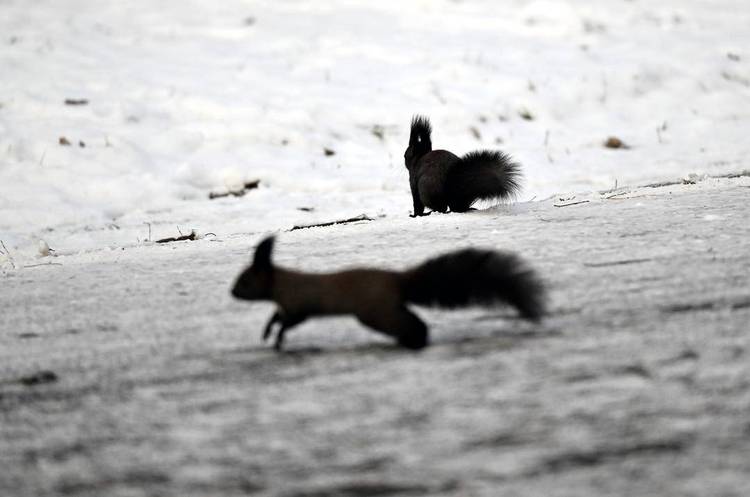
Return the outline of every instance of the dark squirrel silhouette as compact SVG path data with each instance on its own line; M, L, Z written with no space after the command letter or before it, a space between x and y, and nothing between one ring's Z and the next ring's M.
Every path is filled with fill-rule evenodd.
M408 170L414 209L413 217L425 215L424 207L441 212L464 212L470 210L473 204L479 200L508 199L516 195L520 188L520 166L512 161L509 156L499 151L480 150L468 153L461 158L446 150L432 150L431 135L432 129L428 118L417 115L412 118L409 145L404 154L405 164Z
M476 304L491 305L504 302L515 307L524 318L538 321L545 312L545 287L535 273L516 254L469 248L436 257L406 271L394 271L359 268L324 274L306 273L274 266L271 260L274 238L269 236L257 246L252 264L240 274L232 290L233 297L245 300L272 300L279 306L264 328L263 339L267 341L275 324L280 324L275 341L275 349L282 349L285 332L312 316L353 314L364 325L396 339L399 345L412 349L419 349L428 345L428 328L422 320L406 307L406 303L453 308Z

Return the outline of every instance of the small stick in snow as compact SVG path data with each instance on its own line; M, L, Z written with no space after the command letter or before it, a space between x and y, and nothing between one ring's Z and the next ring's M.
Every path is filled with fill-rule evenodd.
M294 231L294 230L310 228L315 227L323 227L341 224L351 223L361 221L373 221L374 219L364 214L355 217L342 220L320 223L305 225L296 225L292 227L289 231Z
M553 204L554 207L565 207L575 205L582 204L590 202L589 200L581 200L583 201L572 202L565 204Z
M607 193L615 192L613 191L617 190L618 183L618 179L616 177L613 188Z
M195 230L191 230L190 234L185 235L181 235L177 237L169 237L157 240L156 239L156 243L166 243L179 241L194 240L202 238L196 234ZM178 227L178 233L180 231Z

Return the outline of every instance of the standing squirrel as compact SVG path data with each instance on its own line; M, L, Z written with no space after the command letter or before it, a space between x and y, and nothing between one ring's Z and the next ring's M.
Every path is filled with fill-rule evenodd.
M535 273L516 254L478 249L464 249L436 257L405 271L394 271L360 268L322 274L306 273L274 266L271 260L274 238L269 236L257 246L252 264L240 274L232 290L234 298L246 300L272 300L279 306L264 328L263 340L267 340L275 324L280 323L275 342L275 349L280 350L283 344L285 332L310 317L330 315L355 315L363 325L395 338L398 344L409 349L420 349L428 345L428 329L424 322L406 307L407 303L455 308L477 304L490 305L502 302L515 306L524 318L538 321L545 313L545 288Z
M414 208L414 213L411 217L423 216L425 207L441 212L463 212L468 211L475 202L480 200L507 199L516 195L520 187L520 166L512 161L509 156L499 151L480 150L468 153L461 158L446 150L432 150L431 135L431 125L427 117L417 115L412 118L409 145L404 154L406 168L408 169Z

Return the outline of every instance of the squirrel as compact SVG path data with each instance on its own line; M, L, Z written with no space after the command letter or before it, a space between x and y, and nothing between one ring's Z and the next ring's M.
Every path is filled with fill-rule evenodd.
M452 308L477 304L490 305L503 302L514 306L524 318L537 321L545 314L546 300L545 287L535 272L520 258L513 253L467 248L432 258L410 269L399 271L359 268L324 274L307 273L275 266L270 260L275 238L271 236L263 240L257 247L251 265L238 276L231 292L236 299L274 301L278 307L265 326L262 337L265 342L272 333L274 325L280 324L275 341L275 350L281 350L287 330L314 316L354 315L362 324L395 339L400 346L416 350L429 345L428 329L424 322L406 306L407 303Z
M520 188L521 173L519 164L513 162L509 155L499 151L481 150L467 153L461 158L446 150L432 150L431 135L432 129L428 118L417 114L412 118L409 145L404 154L405 164L408 171L414 209L414 213L411 217L423 216L425 207L441 212L464 212L470 210L473 204L480 200L507 199L516 195Z

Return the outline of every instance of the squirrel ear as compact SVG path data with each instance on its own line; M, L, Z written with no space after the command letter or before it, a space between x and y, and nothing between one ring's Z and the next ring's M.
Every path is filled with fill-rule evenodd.
M253 267L257 269L270 269L272 265L271 262L271 255L275 239L274 235L266 238L257 246L253 260Z

